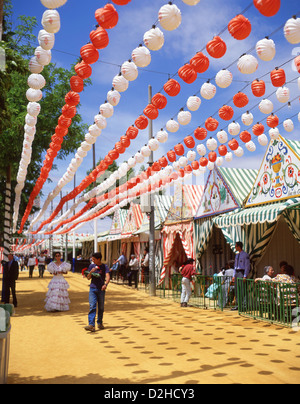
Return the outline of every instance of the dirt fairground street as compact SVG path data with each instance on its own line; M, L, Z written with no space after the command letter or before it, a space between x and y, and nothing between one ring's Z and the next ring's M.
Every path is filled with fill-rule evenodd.
M157 297L151 298L143 292L110 283L106 297L106 307L104 317L105 330L88 333L83 329L87 324L89 282L79 274L68 274L66 278L70 285L71 310L66 313L47 313L44 309L44 300L51 277L47 275L40 280L36 270L33 278L29 280L27 271L21 274L17 284L18 307L12 321L8 384L86 384L206 384L257 383L266 384L299 383L300 371L300 341L298 332L272 325L240 317L236 312L222 312L190 308L181 308L177 303Z

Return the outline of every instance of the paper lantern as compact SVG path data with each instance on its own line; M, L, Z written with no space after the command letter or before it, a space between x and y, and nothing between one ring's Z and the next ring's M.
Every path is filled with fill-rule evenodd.
M154 27L148 31L144 34L143 40L145 45L149 50L156 51L160 50L163 47L164 43L164 35L162 31L157 27Z
M55 9L60 7L64 5L67 1L68 0L41 0L41 2L46 8L51 9Z
M267 136L265 134L261 134L263 135L258 136L258 141L261 146L266 146L268 143L269 142Z
M178 71L178 74L181 79L188 84L192 84L197 78L197 73L194 69L190 64L185 64L185 65L181 67Z
M228 147L232 150L234 151L238 149L239 145L236 139L233 139L228 142Z
M227 50L227 48L226 44L219 36L215 36L211 41L207 43L206 48L207 51L211 57L216 58L220 58L224 56Z
M118 142L115 144L115 148L119 154L123 154L126 150L126 148L120 143L122 142Z
M257 79L252 82L251 87L253 95L257 97L261 97L265 95L266 89L265 82L262 80Z
M247 111L247 112L242 115L241 119L244 125L248 126L252 125L254 117L253 118L253 114Z
M118 14L115 8L112 4L107 4L102 8L98 9L95 13L95 17L97 21L100 26L106 29L111 29L115 27L118 23L118 18L119 20Z
M151 104L155 106L156 108L160 110L165 108L167 104L167 99L163 94L159 93L157 93L152 97Z
M292 132L294 129L294 124L292 120L290 119L286 119L285 121L284 119L283 125L284 129L288 132Z
M91 136L96 137L100 136L102 131L100 131L102 130L98 128L97 125L94 124L94 125L89 126L89 132Z
M32 137L35 135L36 131L36 127L34 126L30 126L26 124L24 126L24 130L25 134L26 134Z
M90 33L90 39L92 43L96 49L102 49L106 48L109 44L109 37L107 32L104 28L100 26L95 30Z
M195 129L194 133L194 137L198 140L204 140L207 136L207 131L206 129L202 127L199 127Z
M84 84L83 79L78 76L72 76L70 80L70 84L71 90L78 93L82 92L84 88Z
M219 124L217 120L211 117L209 117L205 122L205 126L208 131L214 131L218 128Z
M240 132L240 124L237 122L234 121L228 125L228 130L229 134L233 136L237 136Z
M234 114L233 108L227 105L225 105L219 109L219 117L222 119L227 121L232 119L232 118Z
M264 133L264 129L265 129L263 124L258 123L253 126L252 131L255 136L258 136Z
M215 164L215 165L219 167L223 165L223 157L217 157Z
M220 156L226 156L226 155L228 151L227 147L224 145L222 145L218 147L218 151Z
M126 148L128 148L129 147L131 143L129 138L125 135L126 136L121 136L120 141L122 145Z
M176 29L180 26L182 19L181 13L180 9L174 4L170 3L161 7L159 11L158 17L160 24L162 28L168 31L171 31Z
M144 157L146 158L150 156L151 155L151 151L149 147L147 146L143 146L140 151L143 156Z
M193 161L191 165L193 170L198 170L200 166L200 165L198 161Z
M38 46L35 51L35 55L37 60L40 65L45 66L50 64L52 56L51 51L52 50L45 50L40 46Z
M173 97L177 96L180 92L181 88L180 84L174 79L170 79L165 83L164 87L164 91L170 96Z
M179 129L180 126L177 121L176 121L172 119L171 118L168 122L167 120L166 127L167 131L172 133L176 133Z
M27 96L28 101L33 102L37 102L41 100L43 96L43 94L41 90L37 90L30 88L29 88L26 93L26 98Z
M213 138L212 137L207 140L206 145L208 150L212 151L216 150L218 146L217 141Z
M182 167L183 167L187 166L188 162L188 161L187 157L183 156L179 158L178 163L179 161L179 166Z
M294 59L294 63L296 68L299 74L300 72L300 56L298 56Z
M124 77L123 77L121 73L120 74L114 77L113 80L112 85L115 90L119 92L124 92L128 90L129 84L128 80Z
M83 61L75 65L75 71L78 76L84 80L85 79L89 78L92 74L92 70L91 66Z
M271 39L265 38L257 42L256 47L256 52L259 58L264 61L269 61L273 60L276 54L276 49L274 41Z
M160 130L162 131L157 132L156 139L161 143L165 143L168 139L168 133L162 129Z
M184 142L187 147L191 149L195 147L195 141L193 137L191 136L187 136L186 138L185 136Z
M209 100L213 98L215 96L216 92L216 88L212 83L208 82L207 82L203 84L200 90L200 93L203 98Z
M221 69L217 74L215 78L216 84L221 88L225 88L229 87L232 83L233 77L232 73L229 70L225 69Z
M63 137L67 135L68 133L68 129L67 127L63 127L59 125L57 125L55 129L55 134L60 137Z
M138 129L143 130L147 128L148 124L148 120L145 116L141 115L140 118L139 116L135 122L135 125Z
M50 50L54 47L55 41L55 35L52 33L48 32L44 30L40 30L38 36L39 45L45 50Z
M206 167L208 164L208 159L204 157L201 157L199 161L201 167Z
M242 108L246 106L249 102L248 96L246 94L242 92L238 92L238 93L234 95L233 100L234 105L239 108Z
M44 77L40 74L31 74L28 78L27 82L29 87L33 89L38 90L42 89L46 84L46 81Z
M36 117L40 114L41 110L41 105L35 102L29 102L27 106L27 110L28 114L34 117Z
M254 5L263 16L270 17L276 15L280 8L281 2L280 0L254 0Z
M43 13L42 20L42 25L45 31L55 34L55 33L59 32L61 25L60 20L60 16L57 10L47 10Z
M284 35L287 41L292 44L298 44L300 41L300 18L293 17L287 21L284 27Z
M209 68L210 63L208 57L201 52L199 52L190 60L190 64L198 74L203 73Z
M160 145L157 139L151 138L153 139L150 139L148 143L148 147L149 147L151 151L155 151L158 150L159 146L160 148Z
M252 29L250 21L247 18L240 14L235 17L229 22L228 26L228 30L231 35L236 39L239 40L243 40L247 38L250 34Z
M238 157L242 157L244 155L244 151L242 147L239 146L235 151L234 149L234 154Z
M102 130L106 128L107 126L107 121L105 117L101 114L97 114L94 118L94 121L98 128Z
M121 67L121 72L124 78L129 81L133 81L137 79L138 75L138 71L137 67L135 63L130 61L127 61L123 63Z
M256 151L256 147L255 143L251 140L252 141L247 142L245 145L248 151L252 152Z
M277 115L271 114L267 119L267 125L271 128L277 127L279 124L279 119Z
M130 126L127 130L126 132L126 136L130 139L132 140L136 138L138 134L139 130L135 127L134 126Z
M192 6L194 6L198 4L200 0L181 0L186 4Z
M288 102L290 98L290 92L289 88L284 86L285 87L280 87L276 92L276 96L279 102L284 103Z
M208 155L208 159L209 161L214 163L217 159L217 153L214 151L210 152Z
M244 142L245 143L247 143L251 141L251 135L248 131L244 131L240 133L240 140Z
M199 97L195 96L192 96L188 98L187 103L187 108L191 111L195 112L196 111L200 108L201 103L201 99Z
M162 157L158 160L158 161L160 165L160 166L164 168L168 166L168 161L166 157L164 156Z
M286 75L284 69L280 68L275 68L275 69L271 71L270 76L272 84L275 87L282 87L286 82Z
M29 126L35 126L37 122L37 118L28 114L27 114L25 118L25 123Z
M150 104L148 104L148 105L144 110L143 112L145 116L151 120L153 120L157 119L159 115L159 111L158 110L154 105Z
M258 62L257 60L254 56L247 54L244 55L239 58L239 60L237 66L239 71L243 74L251 74L253 73L257 70L258 66Z
M167 157L170 162L172 162L176 161L176 154L174 150L171 150L167 152Z
M103 117L108 118L112 117L114 113L114 109L112 105L106 102L102 104L101 105L99 109L100 113Z
M204 144L200 144L196 146L198 147L196 148L199 155L204 156L206 155L207 151L207 150Z
M92 64L97 62L99 58L99 53L97 49L95 48L93 44L87 44L82 47L80 51L80 54L83 61L88 64Z
M144 46L139 46L132 51L132 59L136 65L137 66L143 68L143 67L147 67L151 62L151 54L149 50Z
M113 2L114 3L121 6L123 5L127 5L131 0L112 0Z
M107 93L107 101L114 107L118 105L120 101L121 97L120 93L117 90L113 89Z
M72 119L70 118L65 117L67 116L61 115L58 120L58 125L62 127L68 128L70 127L72 123Z
M188 111L183 111L183 110L178 113L177 118L179 124L184 126L188 125L191 121L192 117L191 113Z
M187 159L192 162L193 161L196 159L196 152L192 150L189 150L187 154Z
M275 140L279 138L280 134L278 128L271 128L269 131L269 135L272 140Z
M175 144L174 150L176 154L180 156L184 155L184 146L181 144L177 144L176 146Z
M218 141L222 144L227 143L228 139L228 135L227 135L226 131L222 130L217 133L217 137Z
M29 62L29 71L33 74L38 74L42 72L44 67L40 64L35 56L31 58Z
M259 105L259 109L262 113L267 114L273 113L272 112L274 107L272 101L268 100L269 99L265 99L261 101Z

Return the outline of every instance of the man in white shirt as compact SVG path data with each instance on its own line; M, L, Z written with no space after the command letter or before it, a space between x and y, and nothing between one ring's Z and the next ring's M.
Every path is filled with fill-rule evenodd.
M46 257L45 258L43 251L39 257L38 256L38 261L39 277L42 278L43 278L44 272L45 271Z
M138 280L139 262L137 258L136 258L134 254L132 254L131 257L131 259L129 263L129 267L130 271L128 279L129 285L130 286L132 286L132 280L134 279L135 284L135 288L139 287L138 286Z

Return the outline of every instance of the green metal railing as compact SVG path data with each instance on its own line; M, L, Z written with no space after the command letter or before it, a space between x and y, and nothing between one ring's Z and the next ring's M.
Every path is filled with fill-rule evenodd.
M239 314L245 316L258 320L266 321L272 323L278 324L289 327L299 327L299 317L298 312L300 315L299 300L300 284L292 284L273 282L256 281L247 279L237 279L237 301Z

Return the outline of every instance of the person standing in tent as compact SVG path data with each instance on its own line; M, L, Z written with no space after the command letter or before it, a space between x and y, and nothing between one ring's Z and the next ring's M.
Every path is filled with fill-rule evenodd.
M236 242L235 247L237 254L235 258L234 273L232 281L235 285L236 306L231 309L234 310L238 310L238 284L239 286L240 294L239 299L245 307L246 305L246 296L245 283L248 276L250 272L251 267L250 258L248 254L243 250L243 243L239 241L240 242ZM243 284L238 280L243 279Z
M181 303L181 307L187 307L192 292L191 289L191 284L192 276L196 274L194 263L195 260L191 258L188 258L184 265L180 267L179 272L181 273L182 277L182 284Z

